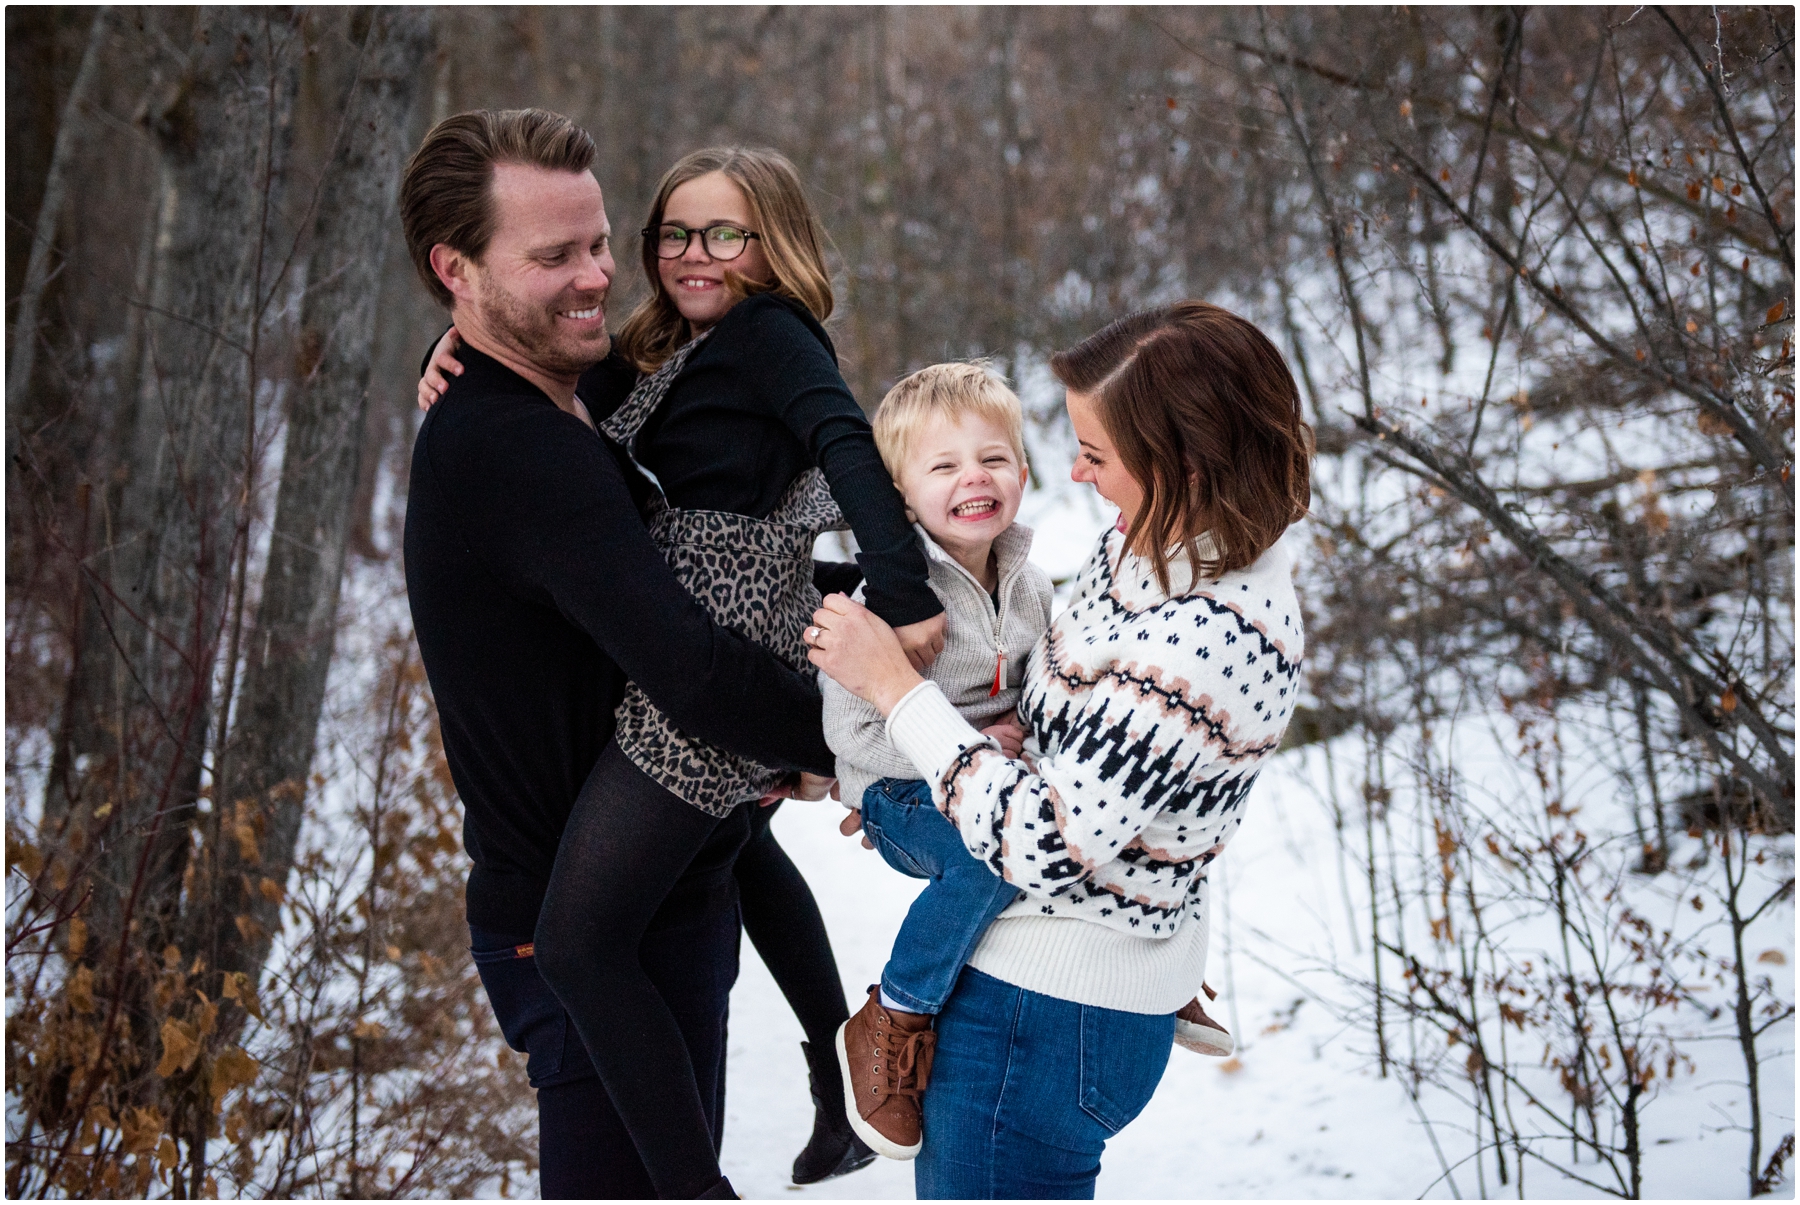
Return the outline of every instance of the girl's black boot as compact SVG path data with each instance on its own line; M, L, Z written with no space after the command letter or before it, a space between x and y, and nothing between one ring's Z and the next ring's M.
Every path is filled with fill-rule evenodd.
M793 1163L792 1178L796 1185L812 1184L861 1169L875 1160L875 1153L853 1133L846 1118L841 1074L833 1049L816 1053L808 1043L801 1042L809 1067L809 1087L815 1107L814 1127L809 1142Z

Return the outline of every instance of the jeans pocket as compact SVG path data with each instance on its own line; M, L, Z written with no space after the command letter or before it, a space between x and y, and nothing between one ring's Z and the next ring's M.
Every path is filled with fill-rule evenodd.
M562 1072L570 1022L564 1009L540 974L529 946L508 946L500 949L471 949L481 981L509 1048L527 1055L527 1075L532 1087L539 1087Z
M1145 1015L1081 1005L1080 1038L1080 1108L1112 1137L1135 1119L1151 1099L1166 1068L1173 1037L1174 1015Z

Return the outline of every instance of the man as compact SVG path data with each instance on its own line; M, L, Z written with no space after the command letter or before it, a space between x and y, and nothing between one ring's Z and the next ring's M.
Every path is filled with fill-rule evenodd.
M575 385L586 369L588 390L612 374L614 405L633 382L630 367L610 360L605 306L615 268L601 190L590 171L594 143L567 118L539 110L464 113L436 125L405 168L400 208L413 264L461 332L463 370L423 421L415 446L405 536L407 587L418 641L436 701L450 770L465 808L464 842L473 863L466 897L474 957L508 1044L525 1053L540 1107L541 1185L545 1197L648 1197L658 1195L568 1016L537 970L533 935L572 806L613 731L613 711L629 678L689 734L769 764L828 773L833 758L821 735L817 686L760 647L717 625L676 580L642 526L638 507L647 484L599 434ZM737 971L737 923L731 862L749 830L742 807L714 831L665 899L641 948L643 968L675 1015L715 1155L722 1117L725 1003ZM714 1167L712 1183L681 1186L679 1196L735 1196Z

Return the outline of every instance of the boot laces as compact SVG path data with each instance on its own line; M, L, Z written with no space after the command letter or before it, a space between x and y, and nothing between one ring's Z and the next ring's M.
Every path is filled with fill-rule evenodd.
M886 1071L887 1086L889 1094L920 1098L922 1094L919 1083L928 1078L935 1051L936 1033L928 1028L908 1034L903 1039L895 1028L887 1027L886 1033L888 1052Z

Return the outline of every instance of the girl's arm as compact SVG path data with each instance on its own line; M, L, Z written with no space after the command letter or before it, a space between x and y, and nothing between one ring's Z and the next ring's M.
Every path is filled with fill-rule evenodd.
M867 419L846 386L827 343L786 305L773 298L756 303L752 335L759 359L756 377L763 403L804 445L826 478L834 498L856 536L869 607L895 628L915 666L922 668L942 649L944 623L942 604L929 586L927 564L899 493L880 458ZM930 652L921 662L917 655L922 649Z

